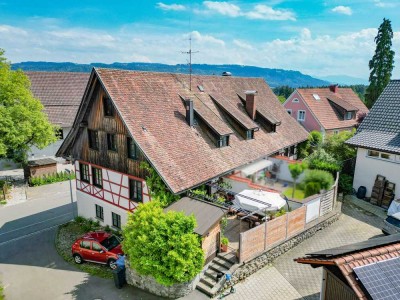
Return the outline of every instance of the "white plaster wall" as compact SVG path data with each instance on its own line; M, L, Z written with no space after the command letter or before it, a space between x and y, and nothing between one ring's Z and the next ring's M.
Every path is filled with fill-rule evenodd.
M55 158L55 155L57 151L61 145L64 140L57 140L56 142L51 144L45 148L43 149L39 149L35 147L31 147L31 148L28 152L28 159L38 159L46 157L50 157ZM71 127L66 127L61 129L63 129L63 135L64 139L65 139L71 129ZM56 158L57 160L61 158Z
M353 183L353 188L357 190L361 186L365 186L367 190L366 196L370 198L373 185L377 174L385 176L387 180L396 184L395 194L395 198L400 198L400 163L397 163L374 158L367 157L367 149L358 148L354 180Z
M126 224L128 215L128 211L127 211L116 206L108 203L90 195L78 190L76 191L78 211L78 215L95 220L99 220L102 225L108 225L112 228L112 212L121 215L121 224L122 226ZM95 204L99 205L103 207L104 215L104 222L96 218L96 213Z

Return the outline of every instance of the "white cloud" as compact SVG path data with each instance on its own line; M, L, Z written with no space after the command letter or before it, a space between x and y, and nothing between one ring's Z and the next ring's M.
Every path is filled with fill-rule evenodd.
M156 6L158 8L167 11L181 11L186 10L186 7L184 5L176 4L165 4L161 2L158 2Z
M337 6L333 8L332 11L333 12L346 15L352 15L352 9L350 7L346 6Z
M198 9L194 11L195 13L212 14L218 14L230 17L244 17L248 19L259 20L296 20L295 14L293 12L286 10L275 9L270 6L265 5L261 4L256 5L250 10L246 11L242 10L239 6L228 2L204 1L203 4L206 9L204 10L200 10Z
M192 35L192 51L200 51L193 56L193 63L253 65L271 68L278 68L296 70L316 76L325 76L335 74L343 74L356 77L367 78L369 73L368 64L375 50L375 44L374 39L377 33L377 28L369 28L336 36L330 35L317 35L308 28L298 28L298 34L292 38L269 40L267 36L263 42L257 42L231 38L224 38L211 32L194 31L190 33L183 34L171 33L166 30L161 32L156 28L140 24L134 25L143 30L127 30L126 26L114 31L108 30L98 30L86 28L59 28L40 26L14 27L7 24L0 24L0 33L1 47L5 49L7 58L13 62L28 61L70 61L79 63L102 62L106 63L139 61L146 62L155 62L171 64L186 63L187 57L180 52L188 50L188 36ZM393 41L393 49L400 49L400 31L395 31ZM394 69L393 78L400 78L400 70ZM400 54L396 53L395 61L400 61Z
M240 48L249 50L253 50L254 48L248 43L244 41L235 39L233 40L233 44L239 47Z
M253 10L243 14L250 19L271 20L290 20L295 21L296 19L294 13L291 12L286 10L276 10L269 6L268 6L260 4L255 6Z
M232 17L237 17L241 15L241 10L239 6L226 2L225 2L204 1L203 4L209 11Z
M374 0L375 7L376 6L382 8L392 8L397 6L398 4L397 2L397 4L393 2L384 2L380 0Z

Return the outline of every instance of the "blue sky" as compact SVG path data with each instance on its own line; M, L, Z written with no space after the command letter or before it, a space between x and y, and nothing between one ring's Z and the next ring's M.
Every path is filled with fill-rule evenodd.
M79 63L102 62L155 62L173 64L186 62L187 58L180 52L188 49L188 38L192 35L192 48L199 51L193 58L193 63L254 65L264 67L298 70L304 73L319 77L331 75L346 75L367 79L369 74L368 63L375 49L374 38L384 17L391 19L394 33L393 47L396 52L396 61L400 61L400 0L302 1L298 0L244 1L103 1L56 1L0 0L0 46L6 50L6 55L12 62L29 61L70 61ZM393 78L400 78L400 71L395 68Z

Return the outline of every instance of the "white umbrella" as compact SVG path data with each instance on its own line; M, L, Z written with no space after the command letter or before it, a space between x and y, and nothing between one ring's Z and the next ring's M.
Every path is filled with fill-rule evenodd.
M250 211L265 210L278 210L286 205L286 201L281 197L279 193L268 192L261 190L244 190L235 196L234 203L239 206L246 210Z

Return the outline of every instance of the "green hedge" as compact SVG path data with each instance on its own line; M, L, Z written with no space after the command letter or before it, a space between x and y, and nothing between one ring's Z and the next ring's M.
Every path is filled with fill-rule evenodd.
M69 180L71 174L71 179L75 179L75 174L73 173L70 174L65 171L65 172L52 173L52 174L40 176L31 177L29 180L29 185L32 186L39 186Z

